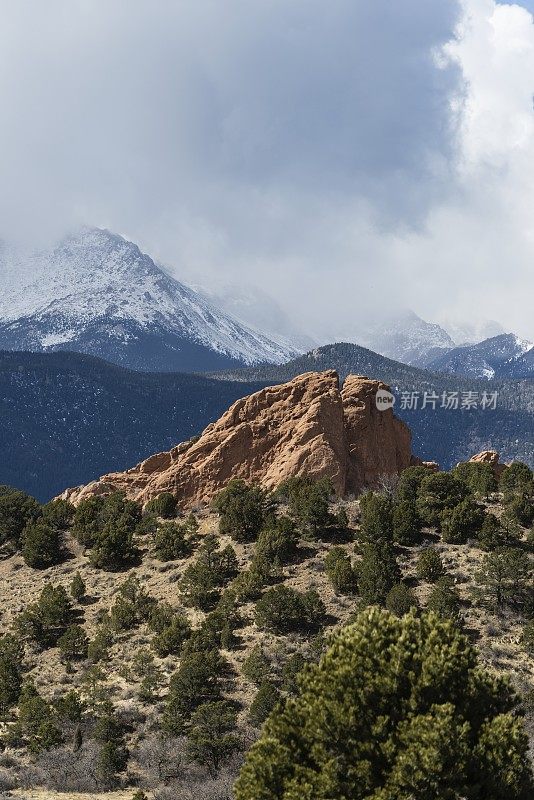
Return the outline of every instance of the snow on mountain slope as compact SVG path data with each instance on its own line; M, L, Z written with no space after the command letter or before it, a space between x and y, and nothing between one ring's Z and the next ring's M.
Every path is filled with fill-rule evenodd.
M171 277L134 244L108 231L99 229L84 229L79 233L68 237L50 251L23 253L4 245L0 249L0 274L3 290L0 300L0 349L47 350L67 349L90 353L133 368L199 371L237 364L282 363L299 352L282 337L269 337L222 312L195 291Z
M425 321L412 311L406 312L384 318L374 327L361 337L359 343L389 358L411 365L423 367L437 355L455 347L455 343L443 328L436 324Z
M433 360L429 365L431 369L442 372L489 379L522 378L529 378L534 377L534 344L510 333L493 337L474 345L456 348Z

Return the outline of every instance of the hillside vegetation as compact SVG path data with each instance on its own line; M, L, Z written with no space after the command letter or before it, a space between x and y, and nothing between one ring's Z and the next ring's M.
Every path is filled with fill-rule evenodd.
M160 495L143 508L119 495L86 499L75 509L63 500L41 505L24 493L4 487L0 490L0 592L2 597L0 651L0 787L8 796L19 786L38 791L104 793L123 798L228 800L244 760L236 791L237 799L349 796L384 800L391 796L441 798L452 785L450 762L474 798L528 798L532 788L524 729L532 736L534 711L533 473L527 466L517 463L505 469L498 484L489 465L467 464L445 474L414 466L357 499L334 499L328 481L288 480L273 493L233 480L209 507L184 515L172 495ZM336 755L350 768L343 786L321 759L317 730L306 722L311 693L322 699L312 715L316 727L323 707L340 731L349 730L344 716L376 714L368 747L364 727L352 730L360 749L358 766L350 748ZM362 705L358 713L331 709L328 698L338 690L333 675L362 675L373 661L368 694L349 684L342 696ZM406 705L394 704L386 650L409 641L422 666L396 671L395 697L406 696ZM286 746L289 735L295 749L289 770L275 777L281 761L268 742ZM442 641L434 668L425 666L429 641ZM306 779L298 764L308 762L307 748L315 748L314 766ZM421 761L433 765L435 783L425 789L429 769L405 767ZM302 719L299 743L286 726ZM351 653L350 674L342 667L345 652ZM370 745L384 736L381 756ZM442 739L430 741L428 731L440 729ZM509 673L515 692L501 681ZM487 676L476 668L475 650ZM364 761L371 771L361 781ZM361 776L352 785L351 768Z

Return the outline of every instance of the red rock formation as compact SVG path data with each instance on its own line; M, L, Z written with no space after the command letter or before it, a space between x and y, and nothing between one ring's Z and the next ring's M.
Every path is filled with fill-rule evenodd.
M389 391L389 387L377 380L370 380L361 376L349 375L346 380L341 393L345 420L345 428L348 451L348 467L346 490L354 493L365 487L373 487L381 475L398 473L410 465L411 457L411 433L407 425L394 415L392 408L378 410L376 403L376 394L379 389Z
M498 480L507 465L500 462L499 457L500 459L498 451L487 450L475 455L470 458L468 463L480 463L489 464L492 468L495 476Z
M179 445L169 452L157 454L125 472L109 474L84 487L68 490L61 495L77 504L84 497L120 490L143 503L164 491L173 492L184 508L207 502L233 477L259 482L266 487L274 487L289 476L306 475L316 478L329 477L339 495L374 486L382 475L397 473L411 463L411 436L408 427L394 416L392 409L377 410L375 398L379 389L389 389L385 384L359 376L348 376L341 392L336 371L306 373L285 384L266 388L237 402L216 422L208 426L197 440Z

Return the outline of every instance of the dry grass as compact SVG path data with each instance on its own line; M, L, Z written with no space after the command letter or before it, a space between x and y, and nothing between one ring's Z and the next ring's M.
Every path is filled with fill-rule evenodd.
M99 612L109 610L119 585L134 573L152 596L184 610L194 625L198 625L204 615L195 609L184 609L178 582L190 560L184 559L164 564L154 559L145 545L141 565L127 572L107 573L93 568L78 543L69 538L66 543L69 557L63 564L40 571L29 568L17 554L0 562L0 621L2 630L7 630L27 604L36 599L47 581L68 587L76 571L80 572L87 586L88 602L80 608L89 638L95 631ZM449 545L438 542L434 532L428 532L428 537L439 550L447 570L454 579L462 600L466 630L479 651L481 659L489 668L510 673L514 683L523 689L534 686L534 659L524 652L520 644L520 622L514 616L497 616L471 604L470 593L474 573L484 555L482 550L472 545ZM241 722L257 688L241 677L241 666L254 645L261 642L274 659L307 646L306 637L300 635L280 636L260 631L254 623L252 602L239 607L244 625L236 632L239 639L238 648L223 653L234 668L235 678L228 683L226 696L241 703ZM345 622L358 606L358 598L335 595L324 571L324 558L334 543L322 542L301 542L301 558L285 568L284 579L286 584L300 590L314 589L318 591L331 618L330 629ZM149 726L159 707L144 704L137 697L138 684L132 679L128 667L138 649L149 644L151 636L145 625L118 635L111 651L111 661L105 665L107 681L114 703L120 708L137 710L147 717ZM51 699L69 688L82 686L82 667L70 673L60 659L57 648L29 654L30 672L41 692ZM95 794L57 793L37 788L12 792L13 796L40 800L130 800L134 790ZM432 587L416 579L415 565L422 546L402 548L398 556L404 575L412 584L422 607ZM157 659L163 671L164 681L161 697L163 701L169 678L180 662L178 658ZM199 513L200 534L214 533L217 529L217 519L205 509ZM241 568L245 568L252 558L253 546L233 543ZM345 504L351 521L358 519L358 503ZM354 558L354 542L346 542L340 545ZM129 744L135 746L137 739L135 733ZM231 541L226 537L220 537L223 545Z

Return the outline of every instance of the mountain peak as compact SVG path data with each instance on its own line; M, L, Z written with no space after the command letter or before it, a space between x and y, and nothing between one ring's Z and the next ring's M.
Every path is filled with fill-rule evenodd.
M43 350L66 347L106 358L114 362L141 369L184 370L201 370L240 364L281 363L298 352L282 338L269 337L240 322L217 308L190 288L169 275L134 243L106 229L86 227L67 236L52 249L23 254L4 247L0 253L0 271L4 278L5 291L0 302L0 347L7 349Z

